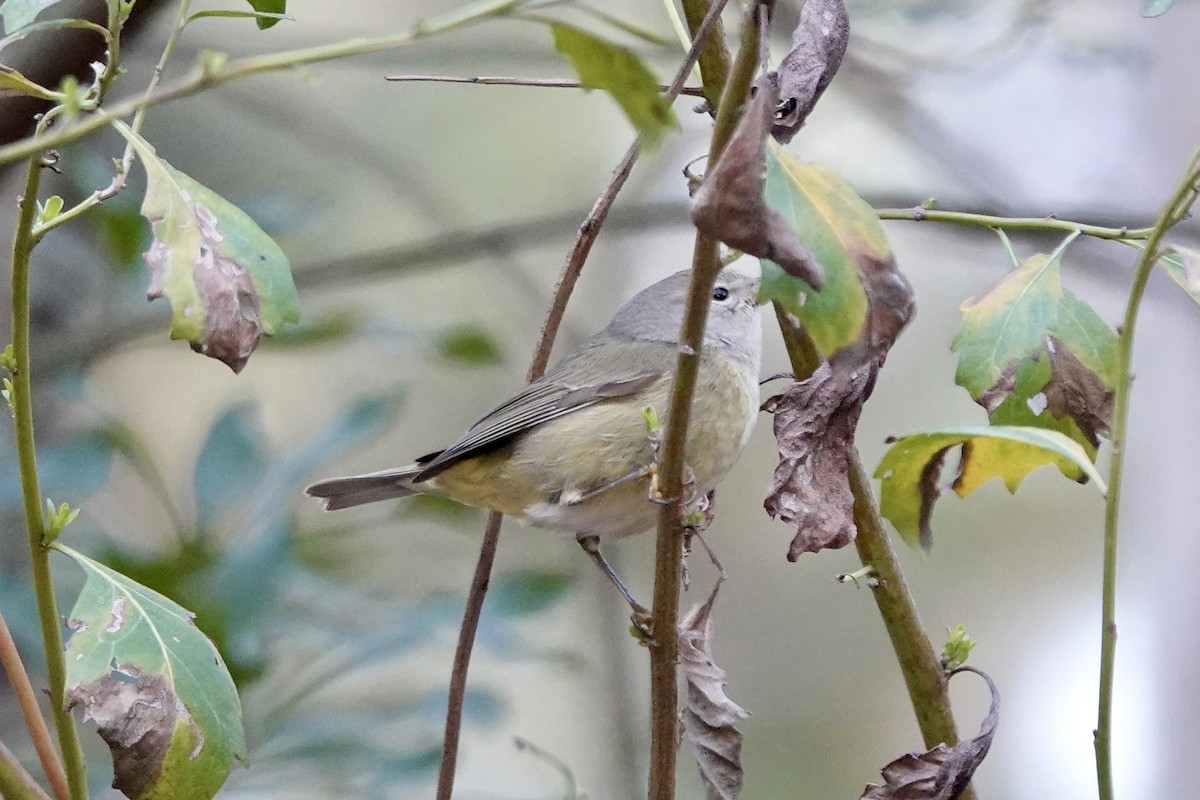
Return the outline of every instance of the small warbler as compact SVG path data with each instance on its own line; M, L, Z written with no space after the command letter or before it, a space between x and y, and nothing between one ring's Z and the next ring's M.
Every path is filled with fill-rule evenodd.
M398 469L321 481L306 488L307 494L324 499L326 509L333 510L420 493L435 494L512 516L533 525L571 533L624 595L636 612L643 612L598 549L599 539L642 532L655 526L659 504L670 501L655 496L656 433L649 429L647 408L665 423L690 273L685 270L649 286L622 305L607 326L544 375L482 417L456 443ZM688 494L699 497L715 487L733 465L749 437L758 413L762 332L758 295L759 279L722 269L713 288L686 446Z

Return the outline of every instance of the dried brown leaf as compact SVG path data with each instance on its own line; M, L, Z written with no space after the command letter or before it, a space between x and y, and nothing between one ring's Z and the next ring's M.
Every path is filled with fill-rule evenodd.
M806 0L801 10L800 21L793 34L792 49L783 59L777 72L779 93L771 134L782 143L788 143L803 125L840 66L849 41L849 21L843 0Z
M824 269L808 247L802 243L793 227L783 215L767 205L763 195L766 175L765 141L773 118L773 110L778 102L778 88L773 80L760 80L753 98L747 107L732 137L715 165L711 166L693 197L691 214L694 223L699 230L742 252L775 262L786 271L819 290L824 283Z
M961 667L953 672L952 676L964 671L977 674L986 681L991 695L990 709L983 721L978 735L960 742L952 748L942 744L923 753L909 753L891 762L880 771L887 785L882 786L869 784L859 800L954 800L959 797L986 756L998 725L1000 699L998 690L991 678L982 671L969 667Z
M194 754L204 747L204 736L166 678L160 675L141 674L131 664L114 667L111 674L86 685L76 686L68 692L68 706L83 704L85 721L95 721L100 735L108 744L112 753L114 774L113 787L135 799L154 791L162 779L162 772L181 719L188 727Z
M821 365L808 379L792 384L785 392L769 399L763 409L774 414L774 427L780 459L763 505L768 514L796 527L797 531L789 549L788 559L795 562L801 553L842 547L853 541L857 532L853 517L854 499L848 476L855 430L863 404L873 388L878 364L852 366L841 360Z
M737 722L748 717L749 713L731 700L725 693L726 673L712 659L713 624L711 614L720 584L719 580L707 600L692 607L679 623L680 660L687 686L687 697L682 716L684 737L692 749L705 787L708 800L736 800L741 791L744 775L741 762L742 734L735 726Z

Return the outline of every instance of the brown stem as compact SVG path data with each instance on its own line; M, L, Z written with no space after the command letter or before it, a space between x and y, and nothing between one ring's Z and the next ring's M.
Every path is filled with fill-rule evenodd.
M684 531L678 503L663 504L658 520L653 601L653 627L656 642L650 647L651 718L648 790L649 800L672 800L675 796L678 702L677 674L678 648L677 631ZM712 289L721 267L718 241L698 232L693 253L692 272L679 341L679 354L672 385L659 466L659 487L664 497L673 498L683 496L686 441ZM714 166L735 128L759 61L759 33L758 14L761 7L757 3L750 8L732 75L722 88L709 155L709 164ZM717 8L714 4L706 16L711 16ZM706 91L712 88L705 75ZM704 43L704 36L697 36L695 41Z
M502 515L494 511L489 517L470 591L467 600L452 668L443 743L443 755L439 770L436 800L451 800L461 731L462 710L470 659L497 546ZM579 232L559 279L527 375L527 382L537 381L544 373L569 300L582 269L616 196L625 183L640 152L640 141L635 141L629 148L591 210L579 227ZM699 54L699 44L694 42L666 93L670 101L677 97ZM726 0L719 0L701 26L701 32L710 29L716 22Z
M36 693L26 671L4 616L0 612L0 663L13 690L39 759L57 800L69 800L70 792L67 778L56 752L51 734L39 708Z
M445 722L442 758L439 769L436 800L451 800L461 731L462 717L469 663L496 552L503 515L498 512L490 512L478 560L467 599L455 652L448 692L448 702Z

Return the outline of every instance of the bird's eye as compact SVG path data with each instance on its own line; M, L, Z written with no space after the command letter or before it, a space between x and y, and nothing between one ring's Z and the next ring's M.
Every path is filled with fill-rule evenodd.
M714 289L712 296L713 300L720 302L722 302L728 299L730 295L729 290L725 287L719 286Z

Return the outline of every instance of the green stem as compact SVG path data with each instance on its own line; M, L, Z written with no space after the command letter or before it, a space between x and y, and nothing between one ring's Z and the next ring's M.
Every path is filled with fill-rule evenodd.
M30 313L29 288L31 253L36 241L32 235L42 167L39 155L30 159L24 194L21 199L13 247L11 290L12 296L12 341L15 366L13 371L11 399L33 581L47 664L51 708L73 800L83 800L87 797L86 768L73 718L66 708L65 689L65 661L61 622L54 593L36 461L30 368Z
M883 220L914 221L935 221L1002 229L1018 229L1073 232L1098 238L1117 241L1147 239L1155 228L1111 228L1048 217L1017 218L930 209L918 206L905 209L877 209L876 214Z
M650 648L651 720L648 789L649 800L671 800L675 797L678 711L677 663L678 659L678 619L684 528L678 503L672 502L662 505L658 522L653 599L653 627L656 641ZM721 268L719 241L698 232L695 242L691 278L679 340L680 349L671 390L659 467L659 487L664 497L673 498L683 496L686 441L712 289ZM738 55L728 82L720 90L720 101L709 151L709 164L714 166L734 131L759 62L759 35L758 14L761 7L757 2L750 6ZM711 88L705 75L706 92Z
M1134 335L1140 306L1151 272L1161 256L1160 246L1167 231L1185 217L1200 191L1200 149L1189 163L1184 177L1159 216L1147 239L1135 273L1118 338L1118 380L1115 392L1108 487L1106 499L1102 591L1102 628L1097 728L1093 731L1099 796L1103 800L1112 800L1114 796L1111 753L1112 705L1117 630L1115 612L1118 523L1132 378L1131 370Z
M728 81L728 75L730 68L730 54L725 45L725 36L723 26L718 19L702 42L698 61L706 99L713 114L717 112L722 91ZM709 0L682 0L683 9L691 37L694 41L711 4Z
M132 99L87 116L68 126L40 135L31 136L0 149L0 166L79 140L139 110L177 99L242 78L353 56L383 51L407 45L420 39L508 13L517 4L516 0L488 0L427 22L420 23L409 31L376 37L363 37L336 43L247 58L222 64L210 63L196 74L177 85L145 97Z
M872 570L877 580L872 587L872 592L897 658L926 748L932 748L943 742L953 747L958 740L944 669L923 625L871 490L870 479L856 450L851 453L849 474L851 490L854 497L854 519L857 530L855 545L862 564ZM790 319L788 314L776 305L776 314L796 380L811 374L820 363L821 357L808 334ZM975 800L974 791L969 785L960 796L963 800Z

